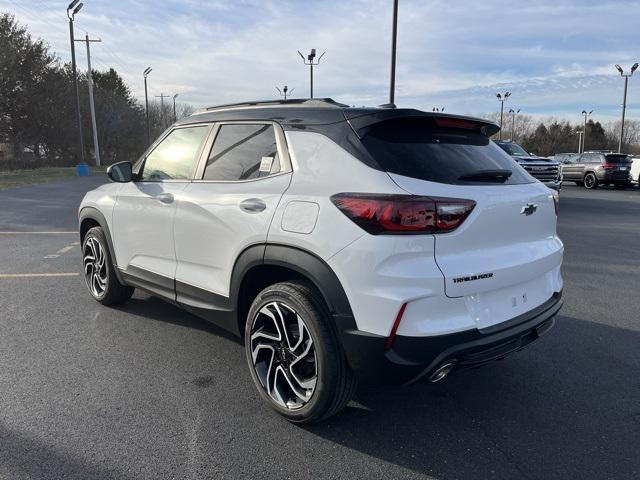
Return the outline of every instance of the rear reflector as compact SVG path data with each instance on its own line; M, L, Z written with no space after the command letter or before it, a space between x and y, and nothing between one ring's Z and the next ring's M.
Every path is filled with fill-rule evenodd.
M349 193L342 193L331 196L332 202L349 218L364 230L373 235L384 234L431 234L451 232L461 225L476 205L473 200L405 195L384 195Z
M385 350L389 350L392 348L397 332L400 323L407 305L407 303L403 303L397 315L393 325L390 333L386 341L385 346Z

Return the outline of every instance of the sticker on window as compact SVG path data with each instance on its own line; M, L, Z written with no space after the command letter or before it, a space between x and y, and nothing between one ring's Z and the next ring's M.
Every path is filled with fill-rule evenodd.
M275 157L262 157L261 160L259 171L265 173L269 173L271 170L274 158Z

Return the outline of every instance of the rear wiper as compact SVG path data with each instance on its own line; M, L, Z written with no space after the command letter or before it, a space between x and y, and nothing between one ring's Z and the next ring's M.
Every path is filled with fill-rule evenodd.
M458 180L463 181L494 182L498 182L502 183L506 181L512 174L512 170L500 169L496 169L494 170L479 170L468 174L464 174L459 177L458 176Z

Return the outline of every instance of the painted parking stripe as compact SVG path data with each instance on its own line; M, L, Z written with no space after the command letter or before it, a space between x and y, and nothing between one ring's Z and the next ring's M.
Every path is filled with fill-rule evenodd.
M0 235L29 235L33 234L37 235L60 234L78 234L78 231L0 231Z
M59 254L63 254L69 251L74 248L77 244L71 244L73 245L69 245L62 248L55 253Z
M68 273L24 273L0 274L0 278L23 278L44 277L66 277L77 276L80 274L76 272L72 273Z

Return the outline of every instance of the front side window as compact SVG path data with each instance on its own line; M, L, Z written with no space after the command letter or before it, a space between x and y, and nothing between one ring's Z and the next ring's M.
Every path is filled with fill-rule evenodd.
M197 160L196 156L205 137L209 127L203 125L191 127L175 129L148 155L144 163L141 180L146 181L173 180L186 180L190 178Z
M254 179L263 177L277 173L281 170L274 129L273 125L259 124L227 124L220 127L208 158L203 178L204 180L227 181L237 181Z

